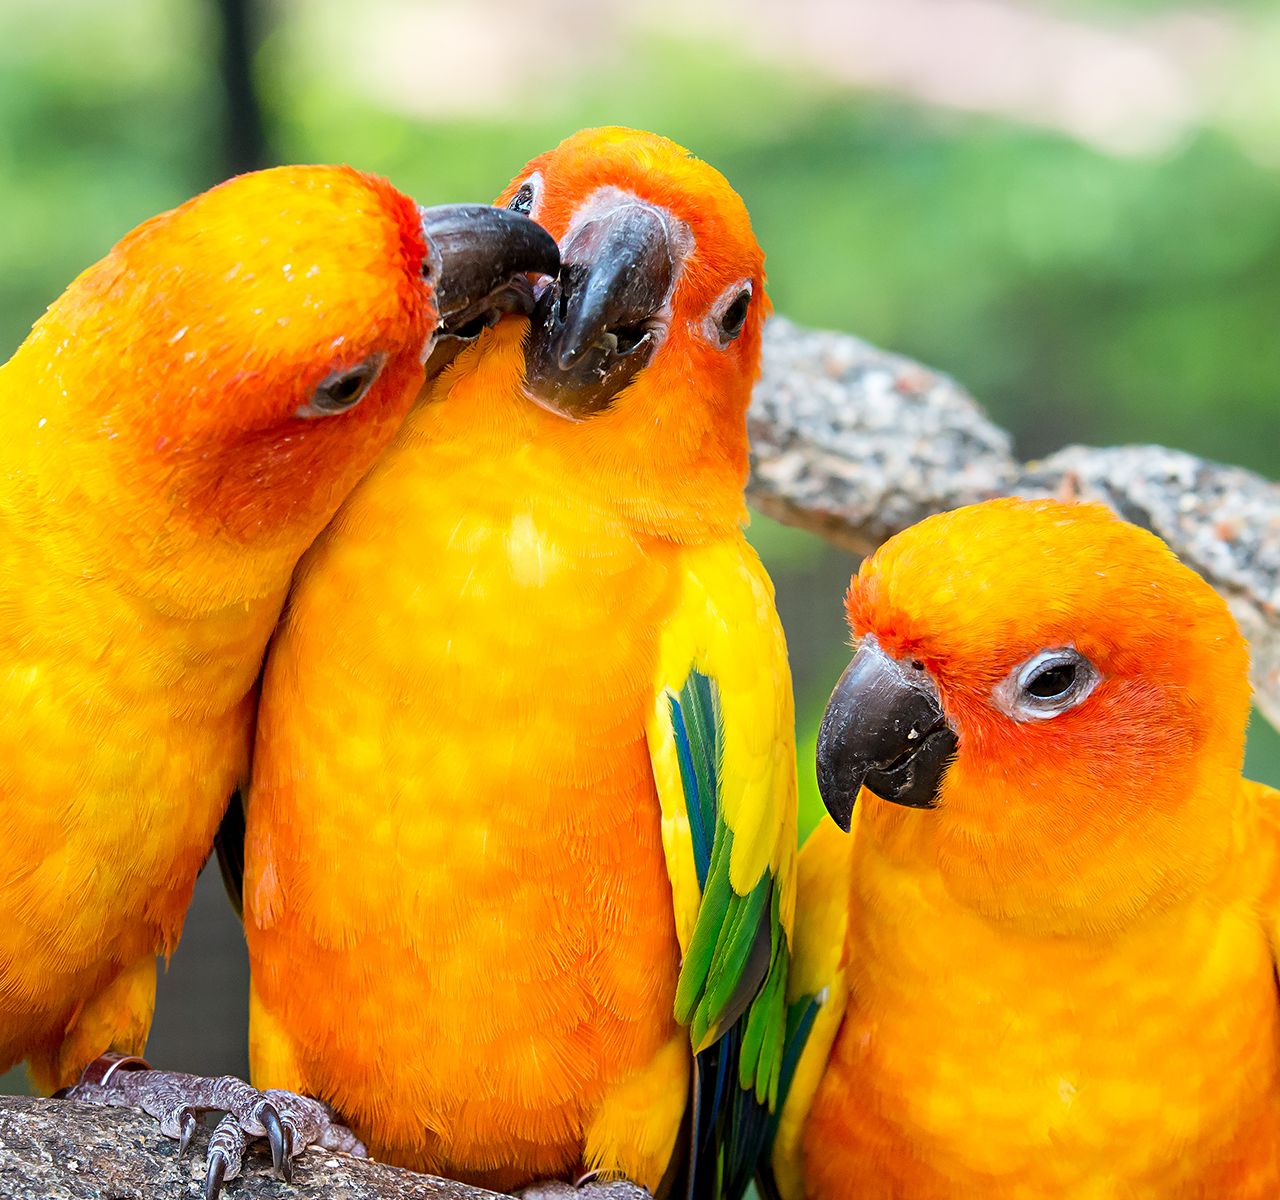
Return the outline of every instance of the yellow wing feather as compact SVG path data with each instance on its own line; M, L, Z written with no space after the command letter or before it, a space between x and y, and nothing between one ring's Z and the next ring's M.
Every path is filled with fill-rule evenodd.
M804 1197L802 1143L804 1127L847 1005L848 984L844 961L844 946L848 920L853 844L857 829L857 809L852 833L846 836L830 819L824 818L806 841L799 854L797 868L798 917L795 932L788 990L788 1004L812 996L819 1006L784 1099L772 1150L771 1164L777 1191L783 1200L800 1200Z
M783 632L775 609L773 587L752 548L743 539L688 549L684 556L684 577L675 608L663 631L647 736L662 813L664 846L673 891L678 939L686 953L701 901L687 808L670 717L669 696L678 692L694 669L717 681L725 736L719 787L723 818L733 837L729 875L734 892L747 896L768 871L773 874L779 894L781 923L790 941L795 911L796 797L793 697Z

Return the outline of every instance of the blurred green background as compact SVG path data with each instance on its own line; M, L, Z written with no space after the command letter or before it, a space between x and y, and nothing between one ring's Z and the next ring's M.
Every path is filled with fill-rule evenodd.
M1280 358L1280 10L1266 0L1187 4L1150 0L746 0L628 5L612 0L513 4L498 0L280 0L7 0L0 10L0 340L7 355L58 291L131 226L239 169L275 161L344 161L382 173L426 203L491 197L526 159L584 124L627 123L670 135L722 169L746 198L767 257L776 309L804 323L852 331L957 376L1014 435L1024 458L1071 443L1159 442L1278 475L1277 398ZM203 877L183 944L163 982L151 1050L155 1062L202 1071L244 1071L243 946L214 874ZM818 716L846 656L839 597L855 563L814 538L757 518L752 533L776 579L795 669L805 827L818 813L811 763ZM1280 737L1258 717L1250 733L1249 772L1280 785Z

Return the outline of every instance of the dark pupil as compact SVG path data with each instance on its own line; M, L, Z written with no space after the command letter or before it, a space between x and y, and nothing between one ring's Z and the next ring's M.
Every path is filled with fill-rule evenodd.
M359 399L365 388L369 373L368 368L363 365L320 385L317 391L317 397L326 407L337 408L347 407Z
M533 200L533 189L531 185L523 184L509 204L508 209L527 216L531 211Z
M1047 700L1061 698L1071 690L1076 680L1076 666L1071 663L1061 663L1045 669L1027 683L1026 690L1034 697Z
M736 337L742 330L749 309L750 295L747 291L742 291L734 300L726 311L722 320L721 327L725 336L731 339Z

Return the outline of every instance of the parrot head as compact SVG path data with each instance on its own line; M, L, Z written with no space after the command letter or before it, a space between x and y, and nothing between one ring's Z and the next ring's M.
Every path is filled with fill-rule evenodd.
M485 205L421 208L382 180L345 167L295 166L242 175L142 224L77 279L40 321L20 353L43 362L47 386L38 389L44 437L93 447L85 463L114 453L133 495L168 520L241 543L282 540L300 553L391 437L418 392L437 327L469 322L488 304L505 306L507 285L525 272L556 272L559 260L553 240L527 218Z
M996 499L929 518L890 540L860 566L845 601L858 652L833 691L817 741L819 786L830 815L847 831L860 790L867 806L861 821L906 859L926 855L946 871L950 883L990 912L1068 910L1113 902L1132 911L1204 869L1231 824L1220 811L1237 792L1249 703L1247 648L1224 601L1155 536L1121 520L1099 505Z
M721 174L673 142L649 133L614 127L581 131L529 163L496 202L533 217L559 241L562 264L558 277L540 290L526 347L525 391L534 401L555 414L588 427L601 462L617 452L617 477L634 481L641 471L663 476L670 498L682 480L698 479L714 492L719 482L735 491L734 512L739 511L748 458L744 416L759 367L762 325L768 310L761 249L754 238L745 206Z

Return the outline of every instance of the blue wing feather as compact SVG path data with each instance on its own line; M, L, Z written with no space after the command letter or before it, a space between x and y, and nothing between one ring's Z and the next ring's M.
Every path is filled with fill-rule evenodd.
M694 751L683 707L677 697L669 696L669 702L672 725L689 820L697 876L700 889L705 887L710 864L714 825L706 822L704 814L707 807L714 807L714 796L703 796L704 788L700 774L694 758ZM699 727L698 732L700 738L703 732Z

